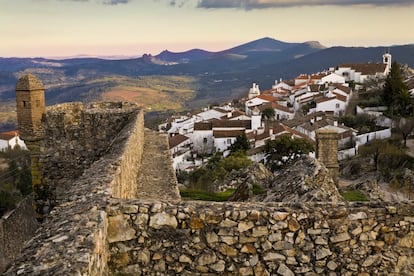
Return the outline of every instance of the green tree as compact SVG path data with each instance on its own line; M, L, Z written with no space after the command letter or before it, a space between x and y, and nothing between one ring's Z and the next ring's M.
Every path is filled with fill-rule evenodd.
M274 119L276 114L275 115L275 110L271 107L267 107L269 108L265 108L262 112L262 118L266 120L272 120Z
M382 99L385 105L387 105L388 109L392 116L396 115L399 116L406 116L413 112L407 109L411 104L411 100L409 96L407 87L403 81L402 71L400 66L397 62L393 62L391 70L385 81L384 87L383 88Z
M31 193L32 191L32 185L31 172L29 167L28 166L24 164L21 170L17 184L17 187L23 195L27 195Z
M243 151L248 151L246 150L250 149L250 144L245 133L244 133L241 135L237 136L235 142L231 145L230 150L232 153L236 152L240 150Z
M15 200L13 196L8 192L4 191L0 191L0 217L6 212L15 208Z
M265 159L266 166L272 171L279 169L288 163L296 159L301 155L314 151L314 148L312 144L306 140L302 139L294 139L289 136L285 135L274 140L267 140L265 144L264 151L266 155Z

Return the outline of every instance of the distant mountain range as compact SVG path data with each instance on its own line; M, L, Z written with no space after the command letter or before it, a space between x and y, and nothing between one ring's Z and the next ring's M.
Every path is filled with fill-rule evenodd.
M312 41L300 43L290 43L268 38L263 38L218 52L212 52L200 49L194 49L184 52L176 53L166 50L154 56L146 54L139 58L112 60L93 58L50 59L44 58L0 58L0 100L5 101L14 98L14 87L19 76L25 73L30 72L39 76L51 92L47 94L47 102L54 103L71 100L78 100L82 101L100 99L100 94L117 85L112 79L110 83L104 84L104 78L108 76L120 76L133 79L144 76L189 76L197 79L197 85L196 94L188 105L192 107L205 104L209 102L218 102L245 95L253 82L259 83L262 89L269 88L274 80L291 78L301 73L315 73L343 63L352 63L381 62L383 53L388 49L396 61L414 68L414 44L398 46L362 47L333 47L327 48L316 41Z

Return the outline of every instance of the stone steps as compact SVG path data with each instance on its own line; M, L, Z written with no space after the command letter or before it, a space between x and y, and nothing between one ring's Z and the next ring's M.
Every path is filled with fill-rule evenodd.
M168 139L166 135L145 128L144 137L144 149L141 169L137 180L138 188L138 192L137 197L142 199L175 200L179 200L180 198L176 177L172 167L172 162L170 158L168 143Z

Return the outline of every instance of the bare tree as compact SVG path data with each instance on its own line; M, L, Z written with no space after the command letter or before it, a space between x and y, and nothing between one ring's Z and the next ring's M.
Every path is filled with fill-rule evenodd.
M397 129L401 135L402 137L404 146L406 146L406 142L408 138L408 137L412 132L414 129L414 117L406 117L408 118L401 117L403 118L399 118L397 122Z

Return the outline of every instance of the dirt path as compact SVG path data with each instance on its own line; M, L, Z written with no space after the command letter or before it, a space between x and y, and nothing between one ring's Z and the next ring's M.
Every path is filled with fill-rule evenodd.
M144 150L141 171L137 181L138 185L138 198L147 199L158 199L175 200L180 199L177 181L173 171L171 161L169 157L167 136L145 128L144 139Z

